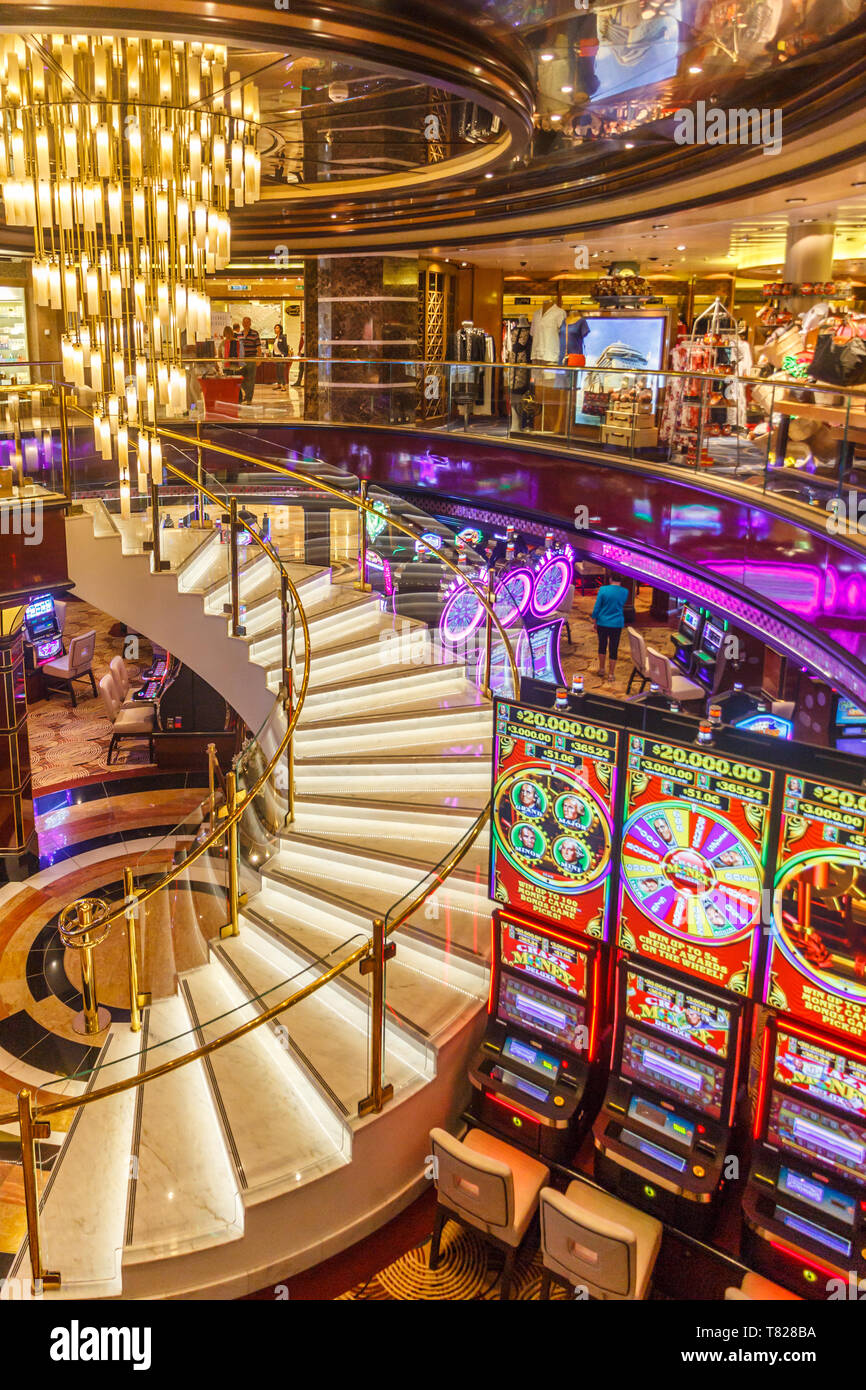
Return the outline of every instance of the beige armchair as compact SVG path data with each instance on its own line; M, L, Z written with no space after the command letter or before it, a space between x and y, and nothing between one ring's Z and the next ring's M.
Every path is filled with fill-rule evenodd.
M100 680L99 687L105 710L113 725L107 759L109 766L119 743L126 738L148 739L150 761L154 762L154 743L153 736L155 720L154 706L145 704L137 709L123 709L113 676L109 673Z
M515 1258L537 1210L539 1193L549 1179L549 1169L520 1150L481 1130L470 1130L462 1142L438 1127L430 1132L438 1200L436 1220L431 1245L429 1267L434 1270L439 1262L441 1234L447 1221L451 1219L482 1232L490 1243L506 1253L500 1287L500 1299L509 1298Z
M41 670L45 685L46 696L65 688L69 692L73 709L77 706L74 682L89 679L94 697L98 695L92 667L96 636L94 629L73 638L65 655L43 666Z
M570 1289L586 1289L589 1296L602 1300L642 1300L647 1297L654 1267L661 1246L663 1227L657 1219L586 1183L573 1181L564 1195L547 1187L540 1194L541 1249L544 1268L540 1298L548 1299L552 1281Z

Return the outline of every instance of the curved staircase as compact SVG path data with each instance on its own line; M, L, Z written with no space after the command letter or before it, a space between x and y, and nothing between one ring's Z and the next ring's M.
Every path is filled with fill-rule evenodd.
M388 964L384 1070L395 1096L380 1114L358 1119L358 1102L369 1092L369 980L355 966L273 1021L219 1051L144 1086L75 1112L43 1193L42 1236L45 1264L62 1274L62 1289L49 1297L233 1297L262 1287L338 1252L380 1225L423 1190L428 1128L451 1121L466 1099L465 1062L479 1035L487 986L490 931L485 832L447 880L395 933L396 957ZM385 612L376 594L360 594L335 569L286 563L304 605L310 632L311 682L294 741L296 811L250 889L238 937L209 940L206 962L177 976L177 991L146 1008L140 1035L113 1024L87 1087L92 1089L184 1053L259 1013L325 971L369 937L372 920L412 893L470 826L488 798L491 707L455 664L446 662L426 626ZM270 561L257 555L240 570L246 636L232 638L223 608L229 594L225 552L216 533L167 532L170 569L157 575L142 548L142 527L118 521L99 502L68 520L70 571L78 595L159 642L196 669L256 728L272 705L280 674L278 582ZM279 737L279 717L270 713L262 743ZM10 1273L29 1275L25 1246Z

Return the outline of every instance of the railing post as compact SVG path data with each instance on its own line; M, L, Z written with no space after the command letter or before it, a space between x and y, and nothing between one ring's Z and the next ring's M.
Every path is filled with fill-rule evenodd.
M22 1162L22 1169L31 1274L31 1292L38 1297L43 1291L60 1289L61 1277L59 1272L49 1272L43 1269L40 1234L39 1199L35 1141L50 1138L51 1129L49 1123L35 1121L31 1092L26 1088L18 1093L17 1100Z
M126 866L123 871L124 877L124 894L127 905L126 914L130 1011L130 1026L132 1031L141 1031L141 1019L140 1010L151 1003L151 994L147 992L140 992L138 986L137 944L136 922L137 908L135 901L133 870Z
M102 911L106 905L99 899L82 899L64 909L59 918L60 937L81 952L82 997L83 1007L73 1018L72 1027L77 1032L92 1036L105 1030L112 1021L109 1010L98 1005L94 956L95 945L100 943L93 941L90 930L94 925L96 911ZM69 941L65 934L69 929L74 914L75 920L72 930L73 940Z
M245 635L240 623L239 561L238 552L238 525L237 498L232 496L229 503L230 561L231 611L232 635L237 636Z
M216 821L216 806L215 802L216 790L216 776L215 771L216 749L215 744L211 743L207 746L208 760L209 811L210 828L209 833L213 833Z
M373 934L370 954L360 962L359 967L361 975L372 974L370 1061L370 1093L358 1104L358 1113L360 1117L373 1113L378 1113L393 1096L393 1085L383 1083L385 1027L385 963L394 956L396 948L393 942L387 942L384 919L376 918L373 923Z
M158 573L164 569L168 568L168 562L163 562L161 555L161 545L158 485L157 481L151 476L150 486L151 504L152 541L153 565L154 571Z
M287 776L287 802L286 825L291 824L294 818L294 779L293 756L293 739L290 737L286 750ZM291 720L293 712L293 677L291 669L286 671L287 691L285 710L287 721Z
M361 592L370 592L371 586L366 579L367 525L367 512L362 507L359 511L359 575L354 587ZM360 484L360 500L363 505L367 500L368 483L366 479L361 479Z
M203 454L201 442L201 420L196 420L196 431L197 476L196 499L196 523L200 528L203 524L204 506L204 496L202 491L203 477Z
M487 574L487 596L488 604L485 616L485 668L482 692L486 698L490 699L492 694L491 687L493 621L492 615L494 588L494 577L492 567Z
M65 497L72 501L72 491L68 426L68 411L65 385L61 383L59 387L59 418L61 445L62 490Z
M233 818L237 805L236 773L231 771L226 774L226 810L229 823L227 834L228 890L229 922L221 929L220 936L224 938L239 935L239 907L240 903L239 878L238 823Z

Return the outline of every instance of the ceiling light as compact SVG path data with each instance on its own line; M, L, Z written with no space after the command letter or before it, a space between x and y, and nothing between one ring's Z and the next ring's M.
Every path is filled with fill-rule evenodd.
M336 220L337 216L337 214L335 213L330 214L332 220Z
M627 142L626 141L625 146L626 149L630 149L634 148L634 143L632 142Z
M790 197L786 198L786 202L790 204L801 204L807 201L805 197Z
M561 87L561 93L565 94L569 94L573 93L574 89L572 85L566 85Z
M681 245L677 245L676 249L679 251L684 251L687 247L683 244L679 244Z
M556 122L561 121L562 117L561 114L556 113L552 113L550 117L552 122Z
M555 54L551 52L544 52L540 54L540 58L542 62L548 62L554 60Z
M866 180L859 180L852 182L852 187L862 187L866 186Z
M702 67L698 65L691 65L688 70L689 74L694 75L699 75L702 71Z
M494 175L490 172L488 172L484 174L485 179L492 179Z
M658 230L667 229L668 224L653 224L653 230Z

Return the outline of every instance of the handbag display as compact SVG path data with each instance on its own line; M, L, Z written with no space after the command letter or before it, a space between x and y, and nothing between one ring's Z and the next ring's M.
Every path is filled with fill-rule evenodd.
M853 386L866 382L866 342L856 334L852 326L843 324L834 334L827 332L819 333L815 350L809 369L809 375L817 380L840 386Z

